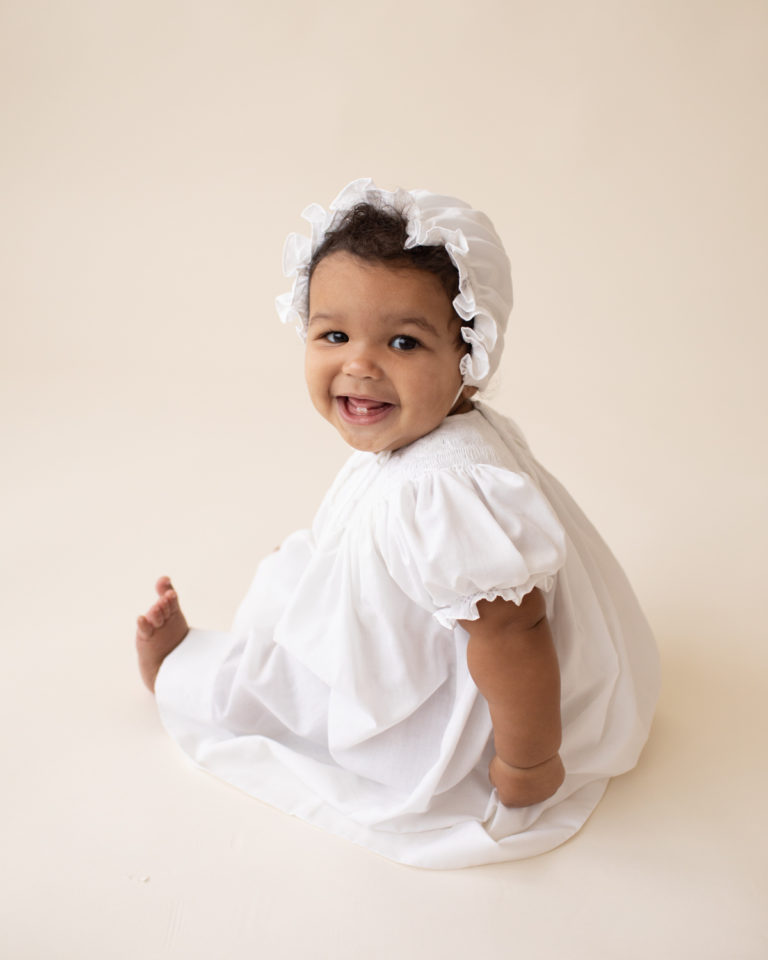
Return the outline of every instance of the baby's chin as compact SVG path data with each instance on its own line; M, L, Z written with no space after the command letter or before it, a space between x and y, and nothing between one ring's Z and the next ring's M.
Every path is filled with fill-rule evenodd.
M407 445L411 440L389 438L385 436L374 436L366 437L363 431L354 431L346 430L337 426L337 432L343 441L354 450L375 454L390 453Z
M343 434L339 431L340 436L349 447L360 452L366 452L376 454L391 452L405 445L404 443L399 445L390 446L385 443L376 443L375 441L367 442L361 440L353 439Z
M348 446L360 452L365 452L376 454L393 453L406 447L432 432L432 430L425 431L417 436L410 436L393 438L379 437L367 437L354 436L349 433L337 428L337 432Z

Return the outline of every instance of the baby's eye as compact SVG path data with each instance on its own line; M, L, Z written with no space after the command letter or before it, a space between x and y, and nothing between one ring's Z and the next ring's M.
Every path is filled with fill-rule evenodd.
M398 335L392 339L391 346L400 351L409 351L421 346L420 342L416 339L410 336L404 335Z
M348 341L348 336L344 333L340 331L330 331L323 335L323 338L329 342L334 344L343 343Z

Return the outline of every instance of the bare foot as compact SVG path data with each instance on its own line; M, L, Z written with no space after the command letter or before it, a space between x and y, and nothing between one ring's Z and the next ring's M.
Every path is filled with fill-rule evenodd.
M178 597L168 577L161 577L157 582L155 588L159 598L144 616L139 616L137 622L136 645L141 676L149 690L154 692L155 680L161 664L167 655L180 644L189 631L188 625L179 605Z

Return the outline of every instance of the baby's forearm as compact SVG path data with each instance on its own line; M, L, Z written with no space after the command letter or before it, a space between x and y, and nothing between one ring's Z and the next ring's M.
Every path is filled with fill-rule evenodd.
M544 761L558 752L561 739L560 704L560 673L547 619L527 630L508 629L497 635L481 631L471 634L468 650L468 664L475 683L488 702L494 729L496 752L505 763L518 767L531 767Z
M518 791L521 797L509 801L524 805L544 798L524 800L529 791L525 784L535 784L532 795L543 792L548 797L562 783L563 773L558 754L561 741L560 678L558 661L545 611L543 595L535 591L518 607L500 600L480 606L480 620L462 622L470 635L467 654L470 673L488 703L492 719L497 760L491 767L491 777L502 795L502 783L508 785L511 797Z

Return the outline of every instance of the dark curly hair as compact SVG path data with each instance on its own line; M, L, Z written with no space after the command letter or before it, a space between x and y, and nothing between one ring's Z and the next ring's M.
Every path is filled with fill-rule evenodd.
M387 208L365 202L361 202L347 210L326 234L322 242L313 255L309 265L309 281L320 262L332 253L347 252L367 261L419 269L437 276L451 303L459 292L459 273L444 247L439 245L404 248L407 237L407 218L394 208ZM458 342L470 351L471 345L465 343L459 332ZM472 320L464 321L458 318L463 326L472 326Z

